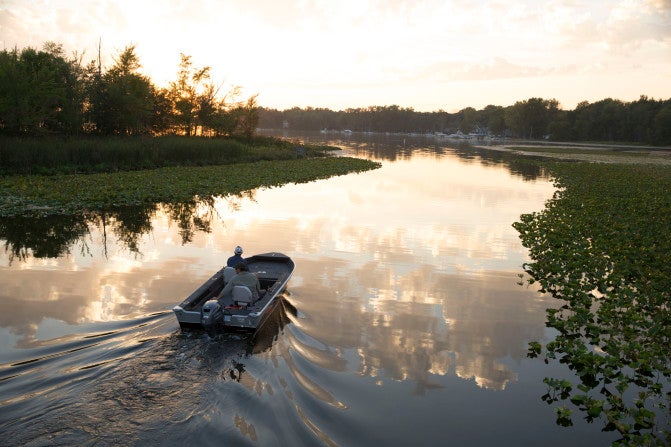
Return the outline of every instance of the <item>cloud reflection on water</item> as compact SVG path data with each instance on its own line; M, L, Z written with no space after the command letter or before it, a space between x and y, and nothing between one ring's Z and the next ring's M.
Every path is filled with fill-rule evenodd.
M257 191L249 197L215 201L209 209L210 224L184 238L184 228L160 208L150 217L151 228L138 236L135 252L123 246L124 234L108 232L102 249L104 227L93 222L85 236L90 252L72 251L48 261L29 257L21 262L0 261L0 279L4 285L0 297L0 326L16 335L16 348L31 348L43 339L77 331L77 324L125 319L172 307L223 263L234 245L243 245L246 254L277 250L294 257L297 267L289 286L291 301L303 316L294 321L304 334L330 347L329 352L310 351L314 357L328 356L317 364L340 371L344 367L362 375L377 378L381 386L388 380L409 380L417 383L417 393L440 386L437 377L454 374L485 388L504 389L517 375L512 364L525 356L527 341L543 337L545 303L534 292L516 286L516 273L527 256L511 226L521 213L541 208L554 189L546 181L524 182L501 164L467 161L447 151L440 156L420 154L385 163L380 170L314 182ZM43 324L47 319L64 322L49 333ZM344 352L356 352L356 364Z
M516 374L507 363L520 361L525 357L527 340L543 338L544 310L548 303L538 300L535 291L519 288L513 272L489 272L484 275L448 274L428 266L400 275L367 266L352 277L347 274L338 275L337 271L346 264L333 259L302 264L304 276L317 278L291 290L293 303L308 317L298 322L301 330L328 346L334 346L344 350L356 349L359 356L359 374L391 380L410 380L429 387L432 377L451 374L470 380L485 388L504 389L507 383L516 379ZM320 281L321 276L331 278L328 282ZM377 278L369 282L365 278Z

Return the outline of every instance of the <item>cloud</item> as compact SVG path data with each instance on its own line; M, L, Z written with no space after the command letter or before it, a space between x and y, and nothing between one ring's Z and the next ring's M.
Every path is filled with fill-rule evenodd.
M562 74L576 69L573 65L551 67L515 64L504 58L496 57L484 62L452 61L444 61L433 64L416 73L408 75L408 79L423 80L430 80L438 82L483 81L536 77Z
M608 40L609 45L615 48L631 49L637 48L646 41L657 41L671 43L671 1L648 0L639 2L629 1L622 1L617 7L613 9L605 25L604 33Z
M671 1L665 0L621 0L610 7L601 9L588 8L584 2L561 1L553 2L549 10L547 18L554 21L559 34L562 38L566 47L581 48L592 45L596 47L616 53L635 51L647 43L656 42L667 45L671 44Z
M427 98L420 97L431 84L444 89L450 83L530 80L548 77L568 85L567 76L591 74L594 83L616 70L621 74L636 67L638 90L669 70L671 58L671 0L495 0L484 2L468 0L275 0L170 0L159 4L146 0L102 0L95 2L32 0L0 0L0 42L6 48L31 46L39 49L46 40L62 43L67 53L85 51L85 63L96 57L100 38L104 68L126 46L134 43L144 72L162 86L174 77L181 52L192 56L196 66L212 66L213 78L251 87L264 98L281 95L298 103L327 105L324 98L342 94L349 86L360 102L379 102L385 88L390 102L398 102L402 96L419 104L437 100L434 92ZM545 86L554 95L559 87L548 81ZM338 93L327 91L331 85Z

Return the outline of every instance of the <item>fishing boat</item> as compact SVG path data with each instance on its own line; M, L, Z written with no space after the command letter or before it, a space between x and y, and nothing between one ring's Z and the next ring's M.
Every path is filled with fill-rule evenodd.
M225 267L217 272L173 309L181 328L192 328L210 331L232 329L243 329L254 330L262 326L274 307L274 303L285 289L294 269L294 262L287 256L281 253L272 252L252 256L245 259L249 272L253 273L258 277L261 289L266 291L254 302L250 289L244 286L237 285L233 287L231 296L227 296L219 299L217 297L224 287L237 274L234 267Z

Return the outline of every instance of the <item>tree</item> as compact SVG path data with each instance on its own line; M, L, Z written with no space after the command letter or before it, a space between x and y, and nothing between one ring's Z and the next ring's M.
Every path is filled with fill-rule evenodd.
M545 100L541 98L531 98L525 101L518 101L512 107L508 109L505 117L506 123L510 128L513 133L520 137L529 139L540 138L546 135L548 125L556 114L558 109L558 101L554 99L550 100Z
M484 114L484 118L487 128L490 133L495 135L499 135L503 133L506 127L505 122L505 115L504 108L500 106L489 105L483 110Z
M459 127L459 130L465 133L469 133L472 132L477 124L477 114L476 110L472 107L468 107L459 111L461 119Z
M648 143L652 143L654 140L653 128L655 118L661 106L661 101L657 101L650 99L646 96L642 95L637 101L631 102L626 104L627 121L625 131L629 141Z
M38 134L63 131L74 132L81 126L82 109L80 76L81 72L76 60L69 61L64 58L61 46L47 41L42 52L28 47L20 52L16 49L10 52L5 50L0 53L0 125L4 133L15 134Z
M244 105L239 107L237 117L236 131L248 139L251 139L259 123L259 110L257 102L257 94L248 99Z
M553 119L549 123L547 129L550 139L557 141L566 141L574 139L574 133L572 119L573 114L570 111L558 110Z
M74 53L70 59L66 59L61 45L54 42L46 42L43 47L44 51L50 54L56 75L56 83L61 85L63 95L55 106L54 120L46 125L51 132L58 132L70 134L75 134L82 130L85 87L84 81L85 73L82 64L82 54Z
M667 145L671 145L671 100L665 102L665 105L661 107L655 116L654 121L654 140L656 144Z
M624 117L626 112L622 101L607 98L595 104L599 106L597 121L599 125L598 131L599 133L598 140L614 141L615 140L623 140L622 130L624 126L625 121Z
M125 135L149 133L152 127L152 119L156 90L150 80L137 72L141 65L135 51L135 46L130 46L125 48L115 60L115 64L103 75L93 73L90 89L91 116L97 131L106 134L118 134Z
M171 100L169 91L166 89L156 89L155 87L153 94L153 108L150 121L151 130L153 134L162 134L168 131L173 127L174 123L173 105Z
M210 67L194 68L190 57L182 53L179 68L177 80L170 84L169 94L173 104L175 116L175 123L181 127L183 133L190 136L196 133L196 128L206 115L199 113L204 104L210 104L202 96L199 92L204 88L204 81L210 78Z
M594 119L593 116L593 110L588 101L583 101L578 104L572 113L573 115L573 135L578 140L589 140L591 137L590 133Z

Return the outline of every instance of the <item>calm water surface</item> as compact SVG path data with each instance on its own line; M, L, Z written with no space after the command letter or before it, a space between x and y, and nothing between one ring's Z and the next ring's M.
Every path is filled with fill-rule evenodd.
M412 446L454 445L585 446L609 445L613 437L579 420L569 429L556 426L553 408L541 401L544 377L563 373L558 367L526 358L527 342L550 337L544 326L544 309L555 303L516 282L527 255L511 225L522 213L541 210L554 191L547 179L500 153L448 146L429 139L394 136L348 136L314 134L289 136L340 145L346 154L382 161L382 169L309 183L255 191L244 196L223 198L197 206L168 206L36 223L17 219L0 221L0 394L1 445L109 445ZM225 334L212 338L199 332L181 332L170 309L221 266L236 244L248 254L278 250L293 257L297 268L272 322L255 335Z

